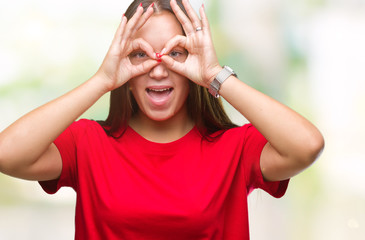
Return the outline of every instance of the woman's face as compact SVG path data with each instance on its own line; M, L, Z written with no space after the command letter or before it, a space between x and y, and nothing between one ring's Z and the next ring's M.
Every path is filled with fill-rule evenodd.
M167 120L177 115L187 115L186 107L185 103L189 92L189 80L183 76L174 72L167 68L165 64L161 62L148 73L134 78L129 81L130 86L134 97L139 106L140 113L155 121L162 121ZM137 33L135 38L142 38L150 45L156 53L160 53L168 41L177 35L183 35L181 25L173 14L164 10L163 12L153 15ZM185 49L177 45L173 50L166 54L178 61L183 62L187 59L187 53ZM130 59L133 64L139 64L149 58L142 50L139 51L135 51L130 54Z

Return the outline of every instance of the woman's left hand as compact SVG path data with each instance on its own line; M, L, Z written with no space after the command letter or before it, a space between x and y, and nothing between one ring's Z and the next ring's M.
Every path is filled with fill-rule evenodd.
M189 53L185 62L179 62L175 60L167 55L163 55L161 58L170 69L180 74L185 76L194 82L204 87L209 87L210 83L222 68L219 64L213 44L208 20L204 10L204 6L201 7L199 11L202 18L201 20L190 4L188 0L181 0L188 14L187 17L185 14L177 4L175 0L171 0L170 4L177 18L182 25L186 36L179 35L171 39L165 46L164 53L168 53L176 46L180 46L186 49Z

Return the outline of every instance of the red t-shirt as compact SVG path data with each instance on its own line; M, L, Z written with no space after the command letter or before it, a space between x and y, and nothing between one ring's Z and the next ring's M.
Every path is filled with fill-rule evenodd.
M248 240L249 234L247 203L247 196L254 188L261 188L276 197L281 197L285 192L289 181L275 182L265 182L262 176L259 164L260 154L267 140L250 124L225 131L212 141L202 138L196 127L179 140L169 143L156 143L146 140L129 126L121 137L117 139L107 136L102 127L94 121L81 120L74 123L57 138L55 143L60 152L63 163L62 173L58 180L41 182L41 186L48 193L53 194L62 186L72 187L77 193L75 224L75 239L96 239L109 240L118 239L133 240L137 239L158 240L214 240Z

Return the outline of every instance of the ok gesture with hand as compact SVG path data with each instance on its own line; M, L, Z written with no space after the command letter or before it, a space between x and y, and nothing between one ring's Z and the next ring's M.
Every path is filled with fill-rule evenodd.
M155 54L151 46L144 40L140 38L134 39L135 34L147 21L153 13L153 6L149 6L145 13L143 13L143 7L140 5L131 19L129 21L124 15L118 28L111 45L101 66L97 72L96 75L103 78L108 89L110 91L121 86L133 77L146 73L159 63L155 59ZM129 55L136 50L143 50L143 52L149 56L149 59L138 64L132 64L130 60Z
M166 63L169 68L178 73L185 76L197 84L208 88L210 83L222 68L219 64L213 44L208 20L204 10L204 5L200 9L201 20L190 4L188 0L183 0L182 2L187 12L188 16L187 17L181 8L177 5L176 0L171 0L170 4L177 18L182 25L186 36L177 36L172 39L166 44L164 53L170 52L170 50L176 46L180 46L186 49L189 53L185 62L174 61L174 59L166 55L162 56L162 60Z

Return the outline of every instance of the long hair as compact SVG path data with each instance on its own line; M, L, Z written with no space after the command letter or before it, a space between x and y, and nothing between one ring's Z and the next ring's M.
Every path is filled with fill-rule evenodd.
M206 88L189 81L190 90L187 99L187 107L189 115L196 125L201 134L206 137L219 130L225 130L238 126L231 122L224 109L220 98L216 98L211 95ZM109 114L105 121L97 121L103 127L107 134L117 138L123 133L126 128L131 117L140 109L129 88L128 82L120 87L111 91L110 98L110 103ZM132 18L141 2L145 12L154 1L154 12L159 12L166 11L174 13L170 5L170 0L134 0L128 8L125 14L128 20ZM177 0L177 3L184 13L187 14L181 0Z

